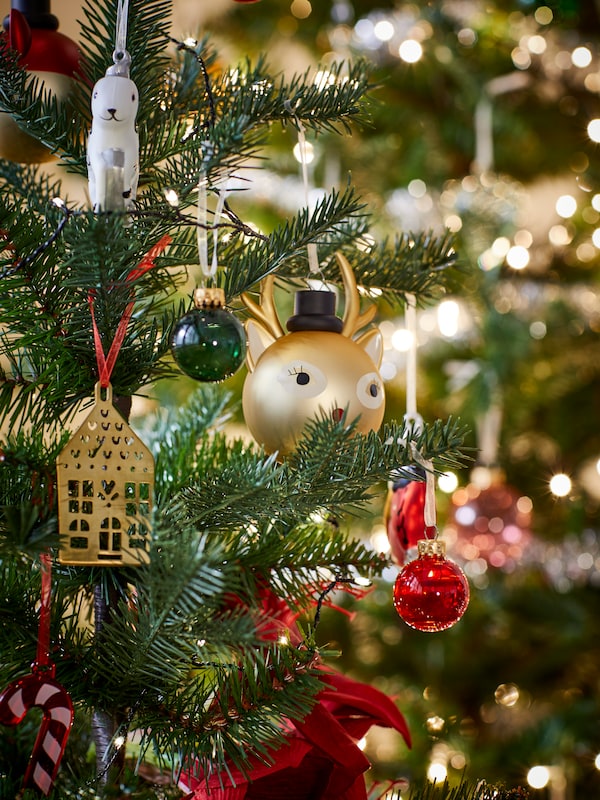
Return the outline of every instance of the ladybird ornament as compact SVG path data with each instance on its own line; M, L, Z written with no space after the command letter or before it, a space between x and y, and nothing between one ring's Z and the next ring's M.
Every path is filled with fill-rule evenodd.
M242 299L254 318L246 323L248 373L244 384L242 402L245 421L253 437L269 452L284 456L294 449L309 421L327 415L338 421L345 413L348 423L355 422L357 432L364 433L378 429L383 419L385 404L383 382L378 372L383 352L382 336L378 328L369 329L355 340L352 336L372 320L377 308L373 306L360 314L360 301L353 272L345 257L338 253L337 257L345 287L345 310L343 320L335 315L335 294L328 291L299 291L295 298L295 313L287 322L288 333L284 333L276 312L273 300L273 277L269 276L263 283L260 306L244 294Z

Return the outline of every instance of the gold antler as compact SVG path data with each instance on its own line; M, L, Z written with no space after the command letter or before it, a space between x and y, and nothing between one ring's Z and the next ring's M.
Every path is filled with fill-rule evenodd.
M262 323L267 330L276 338L284 337L284 332L278 317L274 302L273 292L274 286L274 275L270 274L264 279L261 286L260 297L260 304L255 302L247 293L241 293L241 299L245 306L255 319Z
M344 286L345 295L344 326L341 334L351 339L353 334L365 326L372 320L376 313L377 309L375 305L370 306L364 313L360 314L360 299L353 271L349 263L343 254L337 251L336 256L339 264Z

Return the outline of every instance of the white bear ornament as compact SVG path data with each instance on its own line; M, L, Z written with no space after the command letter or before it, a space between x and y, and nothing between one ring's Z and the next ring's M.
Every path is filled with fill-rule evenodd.
M119 67L112 66L108 69L105 76L95 84L91 98L92 126L87 145L87 160L90 200L95 211L106 211L132 208L136 196L139 173L139 139L135 124L138 107L138 93L136 85Z

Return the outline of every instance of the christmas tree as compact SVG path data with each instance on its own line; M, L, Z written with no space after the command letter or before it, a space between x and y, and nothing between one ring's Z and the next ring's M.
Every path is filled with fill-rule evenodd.
M340 135L367 116L368 68L364 61L328 65L327 73L273 77L262 60L225 64L208 40L195 43L170 38L167 2L91 0L82 9L77 72L66 98L49 93L26 65L29 38L37 42L39 22L34 13L12 14L2 50L1 104L18 126L7 134L14 148L0 164L2 252L1 497L0 541L2 572L0 649L2 795L103 796L233 796L366 797L363 774L369 764L356 742L374 724L389 726L410 741L403 717L389 697L326 666L327 647L317 630L322 610L336 588L359 594L390 562L351 534L350 523L392 475L414 477L415 462L439 471L463 464L464 427L454 419L421 425L411 418L381 423L383 394L370 334L352 339L374 317L355 286L395 307L410 296L425 304L450 282L455 252L448 233L398 236L373 242L365 204L349 185L336 188L265 233L246 223L236 208L238 191L248 188L274 127ZM288 412L302 423L269 438L281 405L270 405L255 353L264 343L264 331L249 327L248 365L254 379L243 407L259 432L257 444L227 430L231 397L224 380L240 365L245 345L237 317L252 316L280 341L309 327L322 348L311 351L325 371L341 364L361 402L335 398L334 409L306 402L325 372L310 372L298 345ZM340 283L344 282L344 317L334 314L333 293L308 286L284 335L273 299L275 277L283 304L294 287ZM184 402L160 393L159 381L180 376L179 366L201 384ZM71 200L62 185L62 169L90 180L88 201ZM159 396L151 416L132 410L132 398ZM49 177L33 162L55 154L59 177ZM311 305L316 294L328 296L326 310ZM47 148L31 159L31 138ZM363 372L367 348L374 370ZM106 131L124 119L121 134ZM311 381L309 393L294 395Z

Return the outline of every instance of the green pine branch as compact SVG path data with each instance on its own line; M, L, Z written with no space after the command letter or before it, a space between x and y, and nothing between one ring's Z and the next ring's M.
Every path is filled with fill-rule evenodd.
M247 290L270 273L284 269L288 277L305 276L307 271L306 248L308 244L332 238L337 242L348 240L347 224L350 220L355 221L364 215L364 205L350 187L342 193L333 191L322 199L311 214L307 209L303 209L294 217L285 221L265 239L255 239L249 244L236 241L224 251L225 263L236 263L236 270L227 269L223 277L223 287L227 296L233 298Z
M408 796L408 800L527 800L529 793L521 787L509 789L501 786L493 786L481 781L474 784L461 781L460 785L452 787L446 781L442 784L434 783L428 783L423 787L412 787Z

